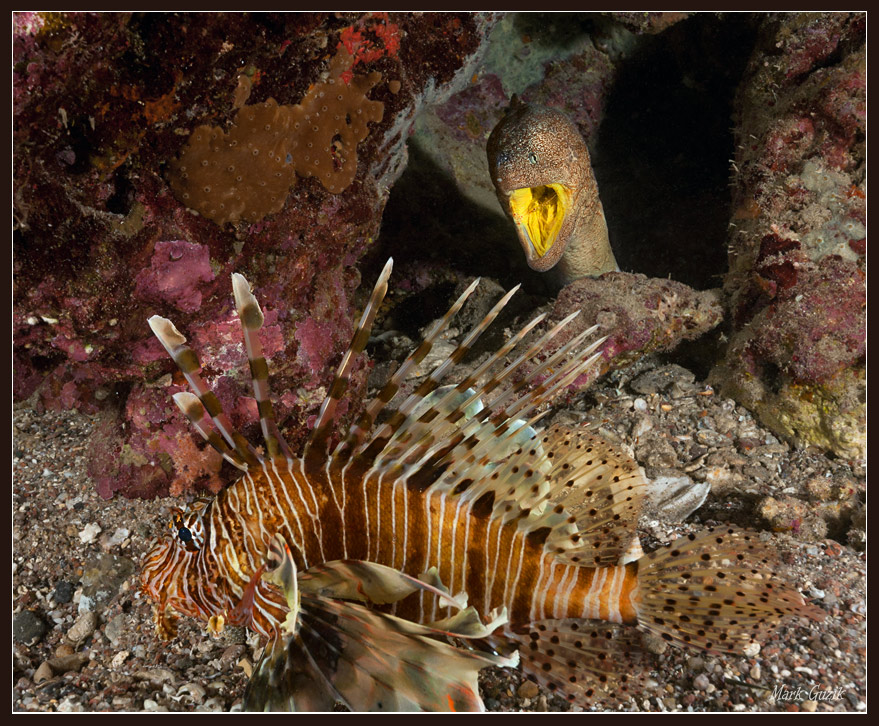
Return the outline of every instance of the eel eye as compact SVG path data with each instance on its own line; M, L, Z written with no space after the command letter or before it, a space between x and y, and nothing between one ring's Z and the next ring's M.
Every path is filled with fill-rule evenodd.
M530 164L535 165L537 164L538 159L537 155L534 152L530 152L528 156L528 160Z

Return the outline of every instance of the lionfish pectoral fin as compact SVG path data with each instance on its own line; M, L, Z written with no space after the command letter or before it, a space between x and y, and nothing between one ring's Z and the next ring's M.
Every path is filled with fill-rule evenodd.
M777 575L771 564L777 557L757 534L726 525L708 528L703 532L682 537L648 554L638 562L638 585L633 602L639 627L680 646L708 651L714 653L743 652L744 648L763 639L776 628L784 617L790 615L807 617L817 621L823 620L827 613L805 602L801 594L791 588L777 583Z
M269 712L308 711L331 711L340 697L332 687L307 651L299 634L285 638L279 634L268 643L249 680L244 695L243 710Z
M483 710L477 680L479 670L490 665L516 665L518 656L504 656L450 643L449 638L461 642L490 637L492 630L481 623L475 610L470 609L433 627L377 612L365 606L337 598L341 596L369 603L391 603L417 590L430 592L456 607L458 602L432 584L422 582L391 568L360 561L334 561L310 569L299 576L300 607L298 631L267 649L248 688L244 706L249 710L327 710L336 699L355 711L444 710ZM506 621L503 612L489 625L493 628Z
M475 633L470 617L456 624L461 630L435 628L374 611L364 606L337 600L324 600L303 595L302 639L311 654L321 654L315 661L327 680L353 711L387 711L410 710L438 711L485 710L478 692L478 673L484 667L492 665L513 666L518 659L450 644L447 638L471 639ZM477 636L490 635L486 629Z
M161 640L168 641L176 637L177 633L177 625L179 618L167 604L164 600L153 606L153 620L156 630L157 637Z
M572 618L533 622L522 628L504 628L501 636L518 645L522 659L522 669L529 677L553 692L564 695L570 702L583 707L600 705L606 707L628 700L631 694L639 692L647 677L646 660L637 631L604 621Z
M500 610L489 614L488 621L484 623L475 607L469 606L447 618L429 623L429 627L436 630L445 632L460 638L480 639L489 637L497 628L508 622L507 612L505 607Z
M289 545L280 534L275 534L270 544L268 565L275 564L274 569L268 570L264 577L267 581L278 586L287 602L288 612L285 620L281 627L281 631L288 635L294 635L298 630L299 625L300 595L296 567Z
M419 590L433 594L446 605L459 609L466 607L466 597L453 597L442 583L428 575L416 578L390 567L371 562L356 560L337 560L316 565L300 575L300 590L315 596L380 604L394 603Z

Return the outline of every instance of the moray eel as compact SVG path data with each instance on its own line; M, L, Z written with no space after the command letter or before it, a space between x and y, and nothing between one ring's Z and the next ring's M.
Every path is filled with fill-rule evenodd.
M605 218L586 145L577 127L565 114L552 108L533 106L523 103L514 96L504 116L491 133L487 145L489 170L501 205L514 224L529 266L543 273L555 268L554 274L562 285L584 276L597 276L605 272L619 269L610 246Z

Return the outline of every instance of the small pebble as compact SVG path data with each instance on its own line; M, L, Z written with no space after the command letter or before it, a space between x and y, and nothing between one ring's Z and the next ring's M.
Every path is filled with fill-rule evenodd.
M39 641L47 631L48 627L46 623L34 612L29 610L24 610L13 617L13 638L15 642L31 645Z
M62 643L55 649L55 656L60 657L72 655L75 652L73 647L67 643Z
M521 698L533 698L537 696L539 692L539 687L535 682L525 679L527 680L523 680L517 691L517 695Z
M78 605L78 611L80 614L94 611L95 606L95 602L94 598L85 595L81 595Z
M708 686L711 684L708 678L705 674L699 674L694 680L693 684L696 689L703 691L707 691Z
M177 691L177 696L189 696L195 704L199 704L204 701L206 694L206 690L200 684L193 682L182 685Z
M754 642L750 642L743 648L743 652L746 656L751 658L755 657L759 654L761 647L760 643Z
M54 674L52 669L48 662L43 661L39 667L38 667L33 676L33 681L35 684L39 684L52 678Z
M225 711L225 703L218 697L214 696L205 701L200 710L214 712L221 712Z
M104 635L112 644L117 644L124 634L127 628L129 620L129 616L123 612L111 619L104 628Z
M75 588L73 584L65 580L61 580L57 584L52 594L52 597L57 604L66 604L72 601Z
M821 635L821 641L826 645L831 648L835 649L839 647L839 642L836 637L830 633L826 632Z
M174 680L174 673L167 669L159 668L140 669L132 675L139 680L149 681L150 683L159 684Z
M817 701L813 700L805 700L800 704L801 710L808 712L815 712L817 708Z
M103 529L96 523L89 523L78 534L79 538L83 544L87 544L93 542Z
M668 643L658 635L648 632L641 633L641 642L644 648L649 652L658 655L665 653L668 648Z
M761 669L759 665L756 664L750 668L749 674L752 679L759 681L762 674Z
M85 612L79 616L74 624L67 633L67 639L75 648L79 648L94 633L98 623L97 615L93 612Z
M147 698L148 699L144 699L143 706L143 710L148 711L154 711L158 710L158 704L155 700Z
M89 657L87 653L74 653L74 654L51 658L48 662L54 672L61 673L65 673L71 671L77 671L81 669L85 663L89 662Z
M237 666L241 667L247 677L250 678L253 670L253 666L249 659L245 657L238 661Z

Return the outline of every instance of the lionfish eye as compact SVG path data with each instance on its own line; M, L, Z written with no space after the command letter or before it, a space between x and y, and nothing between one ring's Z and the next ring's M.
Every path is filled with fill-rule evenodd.
M180 540L184 543L189 543L192 539L192 534L189 529L185 527L181 527L178 531L178 536Z

